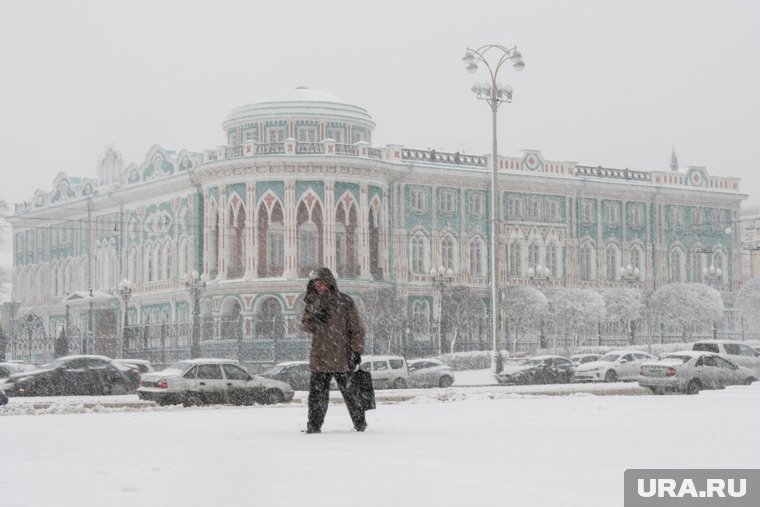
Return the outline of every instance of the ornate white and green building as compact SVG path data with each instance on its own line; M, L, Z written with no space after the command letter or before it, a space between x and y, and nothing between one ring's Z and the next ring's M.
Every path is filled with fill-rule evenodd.
M459 341L463 349L491 348L488 320L490 157L371 144L375 124L366 110L319 91L299 87L278 98L235 108L223 122L226 144L200 153L152 147L142 162L124 167L119 154L109 149L101 161L97 179L58 174L50 191L38 191L9 218L14 230L13 294L16 331L7 355L43 360L53 354L53 340L66 334L69 352L85 350L117 355L150 354L156 361L189 356L195 294L200 324L195 328L202 353L262 361L305 356L309 340L299 332L296 317L309 270L326 265L337 274L341 290L357 297L377 287L395 287L407 302L405 322L433 322L437 319L432 269L441 266L454 272L449 284L467 285L482 295L482 327ZM545 159L539 150L524 150L521 155L498 158L501 213L497 222L499 286L527 285L536 272L548 274L544 291L576 285L602 290L628 282L650 290L672 281L703 281L705 267L721 268L716 284L728 302L742 281L740 238L737 221L743 196L737 178L711 176L705 167L643 171L607 168ZM423 353L432 341L430 327L416 325L395 343L392 350ZM197 272L207 282L195 292L187 290L185 275ZM123 279L132 285L128 300L118 286Z

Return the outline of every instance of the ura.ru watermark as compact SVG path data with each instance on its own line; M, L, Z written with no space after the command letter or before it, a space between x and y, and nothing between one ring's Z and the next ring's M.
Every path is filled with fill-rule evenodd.
M760 470L756 469L628 469L624 475L624 507L708 506L747 507L760 505Z

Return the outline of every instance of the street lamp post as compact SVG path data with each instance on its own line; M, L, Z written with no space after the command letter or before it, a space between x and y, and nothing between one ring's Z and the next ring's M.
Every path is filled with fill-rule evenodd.
M191 293L193 302L193 312L191 345L190 352L191 358L197 358L201 356L200 341L200 292L206 287L206 273L199 277L197 270L191 274L185 274L183 278L187 289Z
M498 279L498 267L496 247L497 243L497 226L498 208L497 172L498 168L497 151L497 109L504 102L511 102L513 91L512 87L499 85L496 81L499 70L505 62L511 62L515 70L521 71L525 65L517 47L507 48L501 45L485 45L475 49L467 48L463 60L469 73L477 72L479 62L486 66L492 80L483 84L475 83L472 88L478 99L485 100L491 108L492 114L492 168L491 179L490 234L489 238L490 248L490 273L491 295L493 350L492 364L494 372L499 373L502 369L500 350L500 294L497 287ZM492 55L491 63L487 60L488 55Z
M437 337L437 351L440 356L442 353L442 307L443 291L446 283L452 281L454 277L454 271L450 268L447 270L442 264L437 269L435 268L431 269L430 273L434 286L438 293L438 302Z
M634 269L630 264L626 267L620 266L619 271L620 276L621 280L626 287L632 287L640 282L640 271L638 267Z
M716 268L712 263L709 268L703 268L702 272L705 282L711 287L717 290L720 284L721 279L722 275L722 271L720 268ZM713 320L713 330L712 328L713 339L717 341L717 322Z
M550 269L539 264L535 268L531 267L528 268L528 276L532 284L536 285L539 290L543 292L544 285L551 279L551 271ZM544 319L542 318L539 323L539 332L540 348L545 349L546 347L546 339L544 331ZM556 354L556 332L555 334L554 349ZM516 353L516 340L513 349Z
M534 268L530 266L527 271L530 281L540 289L538 290L542 290L545 284L550 280L551 276L551 270L547 267L545 267L540 264Z
M128 303L133 290L133 283L126 278L119 282L117 288L124 304L123 316L122 317L121 336L119 345L118 356L119 358L123 358L125 337L128 325ZM127 349L129 344L127 341Z

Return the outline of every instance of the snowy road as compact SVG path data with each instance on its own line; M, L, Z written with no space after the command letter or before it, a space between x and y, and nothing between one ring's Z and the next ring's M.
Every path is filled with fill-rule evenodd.
M183 408L177 407L90 413L0 417L0 503L3 507L160 506L258 505L279 506L477 506L481 505L609 507L622 504L623 471L627 468L760 468L760 383L690 396L598 396L587 394L552 396L510 393L505 387L454 389L444 398L437 389L409 400L383 404L368 414L369 430L363 434L353 432L344 406L332 405L321 435L301 434L307 411L302 402L276 406Z

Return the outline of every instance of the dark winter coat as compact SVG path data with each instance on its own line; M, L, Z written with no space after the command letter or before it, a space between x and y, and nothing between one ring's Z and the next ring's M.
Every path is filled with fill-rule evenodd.
M364 353L365 333L361 318L352 298L338 291L335 279L329 268L321 268L309 282L304 300L305 305L302 320L302 328L312 335L312 340L309 360L311 372L347 372L352 370L351 359L352 353ZM329 291L322 295L318 294L314 285L315 278L324 281L329 287Z

